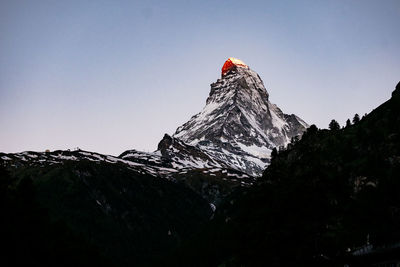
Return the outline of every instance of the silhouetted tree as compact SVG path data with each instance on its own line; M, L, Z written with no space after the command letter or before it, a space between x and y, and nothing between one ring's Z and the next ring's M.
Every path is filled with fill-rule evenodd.
M346 124L346 128L351 126L351 122L350 119L347 119Z
M353 124L355 124L359 122L360 120L360 116L357 114L356 113L353 119Z
M310 135L317 133L318 131L318 129L316 125L314 124L312 124L307 130L306 132L309 134L312 134Z
M332 120L329 125L329 129L335 131L340 129L340 125L339 124L336 120Z

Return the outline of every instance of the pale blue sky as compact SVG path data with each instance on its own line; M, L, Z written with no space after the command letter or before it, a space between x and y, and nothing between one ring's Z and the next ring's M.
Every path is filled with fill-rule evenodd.
M219 78L222 65L229 56L239 58L260 74L270 94L270 100L287 113L295 113L311 124L326 128L330 120L336 118L341 124L356 113L364 114L388 99L400 77L400 0L321 1L136 1L38 1L0 0L0 152L17 152L27 150L64 149L78 147L89 150L116 155L128 149L154 151L164 133L172 134L176 128L202 109L210 90L210 84Z

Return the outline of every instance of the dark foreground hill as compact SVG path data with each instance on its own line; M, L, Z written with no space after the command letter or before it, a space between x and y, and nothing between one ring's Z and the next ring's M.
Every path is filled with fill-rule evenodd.
M260 179L250 188L238 190L218 210L213 220L199 236L187 243L171 257L171 265L224 266L342 266L346 264L353 266L372 266L375 262L384 261L383 253L369 256L360 252L359 248L365 245L371 251L376 248L395 248L400 240L400 83L390 99L361 120L342 128L334 127L330 130L318 130L315 126L311 126L299 141L294 141L285 150L273 152L271 164ZM400 253L398 249L391 252L392 256Z
M188 239L201 225L208 221L212 213L209 203L199 195L182 184L169 181L163 178L157 178L128 169L125 165L102 162L82 161L66 161L62 164L19 167L12 172L12 177L2 168L0 177L2 218L1 223L1 265L5 266L26 264L26 266L78 266L85 264L92 266L102 265L109 266L146 266L166 255L183 240Z

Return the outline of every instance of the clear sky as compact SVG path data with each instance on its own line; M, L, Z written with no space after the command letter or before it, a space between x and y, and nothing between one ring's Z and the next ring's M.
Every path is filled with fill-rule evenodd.
M363 115L387 100L400 78L400 0L383 0L247 1L198 1L129 1L103 0L84 1L0 0L0 152L16 152L28 150L63 149L78 147L82 149L117 155L128 149L151 151L155 150L164 133L172 134L175 129L203 108L210 89L210 84L219 78L222 65L229 56L241 59L261 76L270 95L270 100L287 113L295 113L309 123L325 129L333 117L342 124L356 113Z

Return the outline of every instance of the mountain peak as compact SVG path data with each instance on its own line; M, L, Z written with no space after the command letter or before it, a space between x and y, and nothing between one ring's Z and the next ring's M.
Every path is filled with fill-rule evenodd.
M222 77L228 73L232 68L237 67L250 68L244 62L239 59L238 59L231 57L225 61L225 62L222 68L221 73Z
M213 158L226 163L231 167L254 176L259 175L269 162L271 152L274 147L285 146L290 142L291 138L301 134L309 125L296 116L284 114L276 105L269 102L269 95L259 75L240 60L229 58L222 69L223 76L211 85L210 93L203 110L177 129L173 137L193 146L197 146Z

